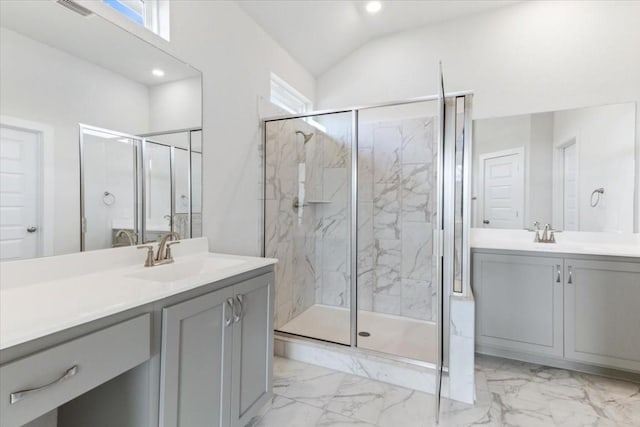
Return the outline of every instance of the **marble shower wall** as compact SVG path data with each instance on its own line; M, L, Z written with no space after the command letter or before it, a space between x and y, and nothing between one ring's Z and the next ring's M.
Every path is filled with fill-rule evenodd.
M305 145L302 136L295 133L296 129L306 133L314 131L309 125L298 119L268 122L266 127L265 212L265 256L280 259L276 266L275 319L275 328L280 327L315 303L315 288L317 265L315 254L315 216L312 210L294 208L295 197L299 197L301 188L305 188L314 169L312 165L307 166L305 159L307 150L313 150L314 146L310 142ZM305 164L303 170L299 164Z
M435 199L436 185L434 119L425 117L405 120L359 124L358 219L358 301L359 309L426 320L435 320L435 306L436 288L432 284L436 262L432 256L432 223L435 217Z
M318 230L316 234L317 252L322 268L316 284L316 302L320 304L346 308L350 308L350 277L349 190L351 183L351 173L350 166L352 142L352 128L351 113L322 116L317 119L327 128L326 134L322 134L321 146L318 151L319 170L322 176L322 182L313 198L317 197L324 203L316 206L316 210ZM347 323L344 328L350 328Z
M349 114L318 117L319 121L327 128L326 134L300 119L269 122L266 128L266 168L265 233L266 255L280 259L276 269L276 302L275 325L278 329L315 303L346 308L350 305L349 189L350 183L351 123ZM360 309L426 320L435 320L435 288L432 284L435 261L432 256L432 224L435 213L434 119L424 118L359 124L358 217L358 303ZM315 134L306 144L296 130ZM305 206L293 208L296 196Z
M350 156L350 123L337 118L326 121L337 138L332 137L300 119L269 122L266 128L266 144L265 255L279 259L276 269L275 318L276 329L281 327L315 303L345 307L349 306L349 288L348 191L348 160ZM302 135L296 134L297 130L315 135L305 144ZM296 198L300 207L294 208Z

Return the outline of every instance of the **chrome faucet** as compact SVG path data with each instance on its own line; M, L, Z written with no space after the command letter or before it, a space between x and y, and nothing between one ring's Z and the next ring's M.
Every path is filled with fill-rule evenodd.
M561 231L557 230L554 230L550 224L545 224L544 229L540 229L541 223L537 221L534 224L534 228L526 230L535 232L534 241L536 243L556 243L555 237L555 233Z
M172 263L174 260L172 256L170 247L174 244L179 244L180 235L176 232L169 232L164 235L160 241L155 259L156 264L165 263ZM168 242L172 237L173 241L169 243Z
M147 267L172 263L174 262L170 247L175 244L179 244L180 235L175 232L169 232L163 236L159 243L157 252L155 256L153 250L154 249L153 245L143 245L136 247L139 249L147 249L147 254L144 266ZM172 238L175 240L171 242L167 241Z
M127 237L128 241L128 245L131 246L135 245L135 234L131 231L125 229L121 229L116 232L114 239L117 242L119 238L123 235ZM119 243L115 243L114 242L113 247L117 247L124 246L124 245Z
M534 232L534 242L538 243L539 241L540 243L540 233L539 235L541 222L535 221L533 225L533 228L529 228L525 230L529 231Z

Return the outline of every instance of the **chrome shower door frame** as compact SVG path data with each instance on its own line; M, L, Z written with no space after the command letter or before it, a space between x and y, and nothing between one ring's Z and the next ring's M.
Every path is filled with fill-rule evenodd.
M352 113L352 139L351 143L349 199L349 230L351 253L349 254L351 299L350 304L350 347L357 347L357 323L358 301L357 271L358 169L358 125L359 113L363 110L433 101L441 101L439 138L438 142L437 201L436 223L433 232L433 252L438 264L436 270L436 280L438 291L438 304L439 328L438 344L439 360L437 367L440 374L448 369L449 298L454 291L455 235L455 189L456 167L455 163L456 137L456 101L463 97L465 106L464 127L463 179L462 272L462 290L456 289L456 295L466 295L469 288L469 214L471 161L471 108L472 92L468 91L445 93L443 89L441 94L379 104L340 109L326 110L268 117L261 120L262 162L262 201L262 235L261 248L262 256L266 256L266 232L267 132L267 123L282 120L303 119L321 115L344 113ZM387 359L402 361L410 361L404 357L384 354ZM440 377L438 377L437 392L437 406L439 409L440 385ZM311 337L302 339L315 339Z

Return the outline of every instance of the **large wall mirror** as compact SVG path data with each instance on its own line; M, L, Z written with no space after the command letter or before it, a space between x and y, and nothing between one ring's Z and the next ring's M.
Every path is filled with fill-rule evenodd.
M474 120L473 191L473 212L472 227L518 229L531 228L535 222L551 225L558 230L596 232L633 233L637 213L634 208L636 135L636 103L625 103L585 108L479 120Z
M185 238L201 236L202 126L202 77L199 71L97 15L82 16L57 2L3 1L0 6L0 132L0 260L12 260L115 247L154 241L171 230Z

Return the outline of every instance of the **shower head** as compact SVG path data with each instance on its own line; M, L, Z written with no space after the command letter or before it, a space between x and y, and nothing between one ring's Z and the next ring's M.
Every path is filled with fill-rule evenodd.
M314 133L312 132L308 134L306 134L303 132L299 130L298 130L294 133L303 135L304 139L304 144L306 144L314 135Z

